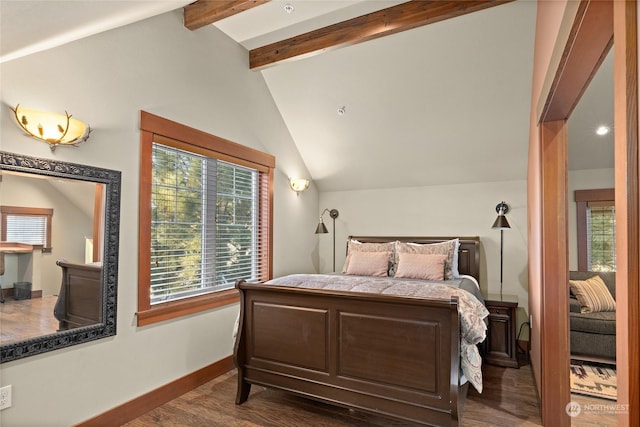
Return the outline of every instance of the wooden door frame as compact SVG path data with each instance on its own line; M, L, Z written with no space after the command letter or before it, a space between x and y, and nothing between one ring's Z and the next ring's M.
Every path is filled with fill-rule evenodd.
M568 272L567 217L567 119L601 63L608 49L603 49L602 42L615 34L614 55L615 153L616 231L617 273L616 293L618 300L616 316L617 325L618 405L625 405L618 415L618 426L640 425L640 410L637 403L640 399L640 337L639 328L640 292L638 288L640 273L640 250L639 245L640 215L638 137L637 5L635 1L596 1L582 0L575 11L570 34L564 39L558 38L555 48L562 53L559 61L547 70L547 82L551 82L541 97L542 102L535 116L539 121L539 164L535 165L539 174L541 194L537 206L530 206L531 213L538 213L541 220L540 235L530 234L531 239L539 239L541 291L540 300L540 353L541 357L540 390L543 425L570 426L571 421L564 408L570 399L569 378L568 298L566 285Z
M616 252L616 301L616 334L618 405L626 405L627 413L621 413L618 418L618 426L640 426L640 320L640 200L639 181L640 177L638 141L638 35L637 28L638 14L636 1L614 1L614 90L615 166Z

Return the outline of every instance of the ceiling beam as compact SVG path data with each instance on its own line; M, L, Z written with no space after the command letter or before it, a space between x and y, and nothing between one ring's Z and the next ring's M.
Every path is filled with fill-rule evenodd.
M317 54L332 49L348 46L459 16L509 2L514 0L462 0L458 1L442 0L429 1L423 0L414 0L338 23L281 41L250 50L250 68L255 69L264 67L288 60L292 60Z
M269 0L199 0L184 7L184 26L192 31L202 27L268 2Z

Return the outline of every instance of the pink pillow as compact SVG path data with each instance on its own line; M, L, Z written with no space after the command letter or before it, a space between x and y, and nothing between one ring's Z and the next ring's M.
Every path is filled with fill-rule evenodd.
M350 275L373 276L388 276L388 269L391 252L365 252L355 251L350 254L350 260L347 266L346 274Z
M400 278L410 278L428 280L444 280L444 265L448 255L442 254L431 254L409 253L400 252L398 255L398 264L395 277Z

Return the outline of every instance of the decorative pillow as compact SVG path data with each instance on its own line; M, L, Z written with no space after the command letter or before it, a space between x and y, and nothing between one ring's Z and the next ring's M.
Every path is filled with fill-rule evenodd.
M388 276L388 270L389 260L391 256L391 252L371 252L355 251L351 254L351 258L347 268L346 274L350 275L371 276Z
M399 242L396 243L396 265L397 263L397 258L400 253L436 254L446 255L444 267L444 280L449 280L454 278L453 269L455 249L459 246L459 239L453 239L445 242L430 244L422 244Z
M600 276L596 275L585 280L570 280L569 283L571 290L581 305L581 313L588 313L614 311L616 310L616 303L606 285Z
M460 273L459 272L459 254L460 242L458 238L452 240L456 241L455 242L454 252L452 264L452 276L453 278L457 278L461 277Z
M398 253L398 264L396 268L395 277L400 278L410 278L428 280L436 280L440 281L444 279L444 266L447 255L441 254L427 254L405 253Z
M380 243L363 243L353 239L348 241L347 250L347 256L342 271L343 274L347 274L348 267L350 262L352 253L357 252L386 252L393 253L395 248L394 242ZM390 262L393 262L393 257L390 257ZM388 269L392 269L391 264ZM392 271L389 275L393 275Z

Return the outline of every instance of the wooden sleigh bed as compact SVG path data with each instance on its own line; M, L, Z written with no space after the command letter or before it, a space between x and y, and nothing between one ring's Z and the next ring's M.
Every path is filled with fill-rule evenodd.
M102 322L102 265L73 263L63 260L59 260L55 263L62 268L62 285L54 309L54 315L59 322L59 330L65 330L95 324Z
M325 402L423 425L456 426L461 416L468 384L460 385L460 321L457 297L446 300L426 299L319 289L292 288L239 281L236 286L240 293L240 316L234 351L235 362L238 369L237 405L246 401L252 384L284 390ZM478 278L479 262L479 238L460 238L458 268L460 273ZM351 237L363 243L387 242L396 240L424 244L439 243L452 238L370 237Z

